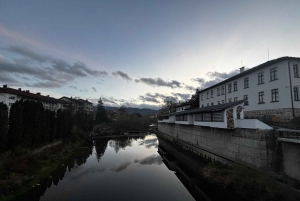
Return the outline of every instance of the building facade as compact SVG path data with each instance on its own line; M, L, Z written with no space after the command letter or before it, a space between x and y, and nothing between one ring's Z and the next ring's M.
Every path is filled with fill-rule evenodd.
M17 89L15 89L7 87L7 85L3 85L2 89L0 86L0 102L2 102L8 106L8 109L10 109L11 105L15 103L17 101L22 99L25 100L33 100L42 102L44 109L50 110L52 111L56 111L59 109L61 109L62 105L64 102L58 99L53 98L49 96L44 96L40 94L42 93L32 93L31 94L29 90L22 90L21 88Z
M259 119L264 120L269 120L281 122L288 122L294 117L300 115L300 98L299 94L300 82L300 58L290 57L283 57L273 60L272 60L245 71L244 67L240 68L240 73L215 85L200 91L199 94L199 107L205 107L244 100L244 106L243 104L245 118Z

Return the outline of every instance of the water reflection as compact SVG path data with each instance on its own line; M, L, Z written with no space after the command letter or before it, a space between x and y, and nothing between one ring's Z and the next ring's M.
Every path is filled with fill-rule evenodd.
M163 164L163 158L157 153L158 141L156 135L149 135L140 137L130 137L99 139L94 142L94 148L89 149L84 153L77 153L74 157L69 159L65 164L60 166L52 175L39 185L32 189L17 200L40 200L44 201L53 200L145 200L184 200L188 201L194 199L188 191L182 184L173 172L169 171Z
M161 165L163 163L162 160L161 156L157 155L153 155L140 159L136 159L135 158L134 163L138 163L142 165L154 165L152 164Z
M120 165L112 167L110 170L114 172L120 172L126 169L131 163L132 162L126 162L128 161L125 162L120 164Z

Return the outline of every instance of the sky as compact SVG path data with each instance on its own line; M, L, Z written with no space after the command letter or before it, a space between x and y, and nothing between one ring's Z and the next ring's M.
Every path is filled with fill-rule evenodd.
M221 1L183 0L178 1L154 0L114 1L88 0L84 1L72 0L59 1L21 0L0 0L0 84L13 88L20 88L35 93L39 92L57 98L64 96L86 99L96 104L100 97L107 106L121 106L156 109L160 109L166 96L172 96L178 101L187 101L196 89L203 89L219 82L238 73L240 67L252 68L269 60L285 56L300 57L300 1L285 0Z

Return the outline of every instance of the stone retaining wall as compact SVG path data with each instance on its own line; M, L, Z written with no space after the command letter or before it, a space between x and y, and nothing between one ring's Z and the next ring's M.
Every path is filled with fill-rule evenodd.
M236 129L232 130L215 128L175 124L159 123L158 128L159 133L167 135L171 138L185 142L198 148L198 150L203 150L208 153L211 153L210 157L217 160L222 158L242 164L251 167L258 169L270 170L272 167L274 156L274 152L276 141L273 130L240 129Z
M244 113L244 117L254 119L252 118L258 119L264 122L272 121L273 122L288 122L293 119L293 113L291 108L285 108L281 109L271 109L263 110L245 111ZM294 109L295 113L295 116L300 116L300 109L296 108Z

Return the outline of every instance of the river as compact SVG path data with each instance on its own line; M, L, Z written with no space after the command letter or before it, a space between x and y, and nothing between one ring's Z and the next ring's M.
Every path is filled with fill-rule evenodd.
M178 176L165 165L161 156L158 152L158 138L154 135L146 135L148 136L132 137L106 138L96 140L93 147L84 154L78 155L63 165L47 180L34 188L29 192L20 198L20 200L39 200L43 201L64 200L123 200L183 200L187 201L195 199L179 179Z

